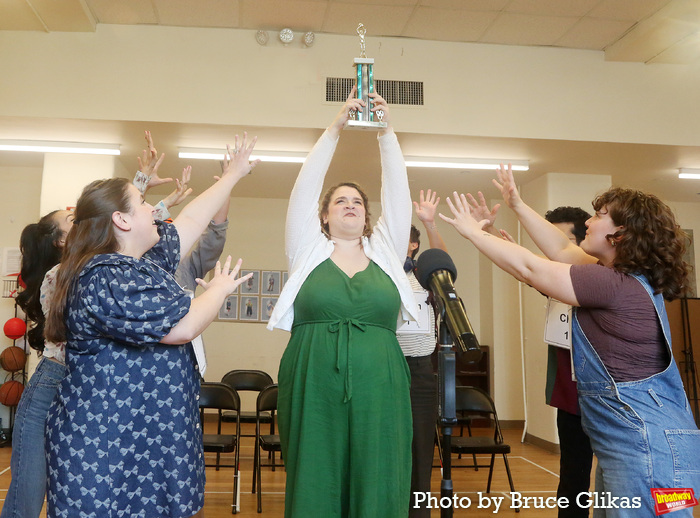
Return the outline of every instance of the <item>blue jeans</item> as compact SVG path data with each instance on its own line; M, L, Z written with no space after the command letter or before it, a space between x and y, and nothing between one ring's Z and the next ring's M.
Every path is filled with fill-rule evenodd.
M45 448L45 428L49 408L65 375L66 367L62 364L47 358L42 358L24 391L17 409L12 438L11 472L12 478L0 518L37 518L40 514L44 503L47 481L47 468Z

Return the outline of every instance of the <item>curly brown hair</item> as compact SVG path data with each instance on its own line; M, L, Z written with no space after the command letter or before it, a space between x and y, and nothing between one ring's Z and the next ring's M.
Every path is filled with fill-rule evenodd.
M323 222L323 218L328 214L330 202L332 196L338 188L345 186L350 187L358 191L362 199L365 211L365 224L363 232L363 236L368 237L372 234L372 228L370 222L369 200L365 192L359 184L352 182L343 182L329 188L323 196L319 209L319 217L323 233L330 239L328 224Z
M593 206L595 212L605 208L615 224L624 228L606 237L614 242L616 249L616 256L612 266L615 270L629 274L640 274L645 276L656 293L661 293L666 300L673 300L684 295L688 287L687 282L691 267L682 259L688 242L688 236L677 223L671 209L656 196L636 190L620 188L612 188L594 199Z

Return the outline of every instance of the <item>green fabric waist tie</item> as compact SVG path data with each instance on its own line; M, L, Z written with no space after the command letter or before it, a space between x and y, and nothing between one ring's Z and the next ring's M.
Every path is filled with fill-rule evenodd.
M344 387L344 403L350 402L352 396L352 366L350 354L350 345L352 338L353 329L365 332L367 326L370 326L385 329L395 335L396 331L386 326L378 324L366 322L360 322L359 320L350 318L343 318L345 319L302 322L293 326L313 324L328 324L328 331L333 334L338 334L336 354L336 368L337 372L341 372L341 360L343 357L346 361Z

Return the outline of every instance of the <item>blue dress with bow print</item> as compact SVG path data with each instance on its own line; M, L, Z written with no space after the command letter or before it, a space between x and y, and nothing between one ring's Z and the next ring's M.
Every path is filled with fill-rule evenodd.
M159 228L160 241L140 259L114 253L97 255L87 263L70 291L66 307L67 343L67 375L50 410L47 425L47 447L49 479L47 516L55 517L190 517L203 507L205 475L198 407L199 378L191 345L165 345L158 342L189 312L190 300L172 277L179 261L179 237L174 226L162 224Z

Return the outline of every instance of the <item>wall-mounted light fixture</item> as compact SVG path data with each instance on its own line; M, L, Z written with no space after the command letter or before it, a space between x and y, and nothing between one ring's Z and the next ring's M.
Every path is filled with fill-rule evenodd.
M679 176L678 174L679 179L700 179L700 169L696 168L680 168L679 171Z
M513 171L525 171L529 170L529 162L525 160L489 159L459 158L430 157L405 156L406 167L440 168L470 170L495 170L502 164L506 165L510 162Z
M251 160L259 159L263 162L292 163L303 163L308 153L302 152L274 151L260 151L256 150L250 157ZM225 152L221 150L197 148L179 148L178 158L192 159L223 160L225 156Z
M309 47L313 46L315 39L315 33L310 31L306 32L303 36L303 44L307 47Z
M46 141L14 140L0 140L0 151L13 151L28 152L51 153L66 153L83 154L106 155L120 155L120 145L109 144L74 142Z
M294 34L292 30L289 28L282 28L284 29L280 30L279 35L280 40L285 46L292 42L294 38Z
M268 43L269 39L269 36L267 31L263 30L258 30L256 33L255 37L256 41L259 45L264 46Z

